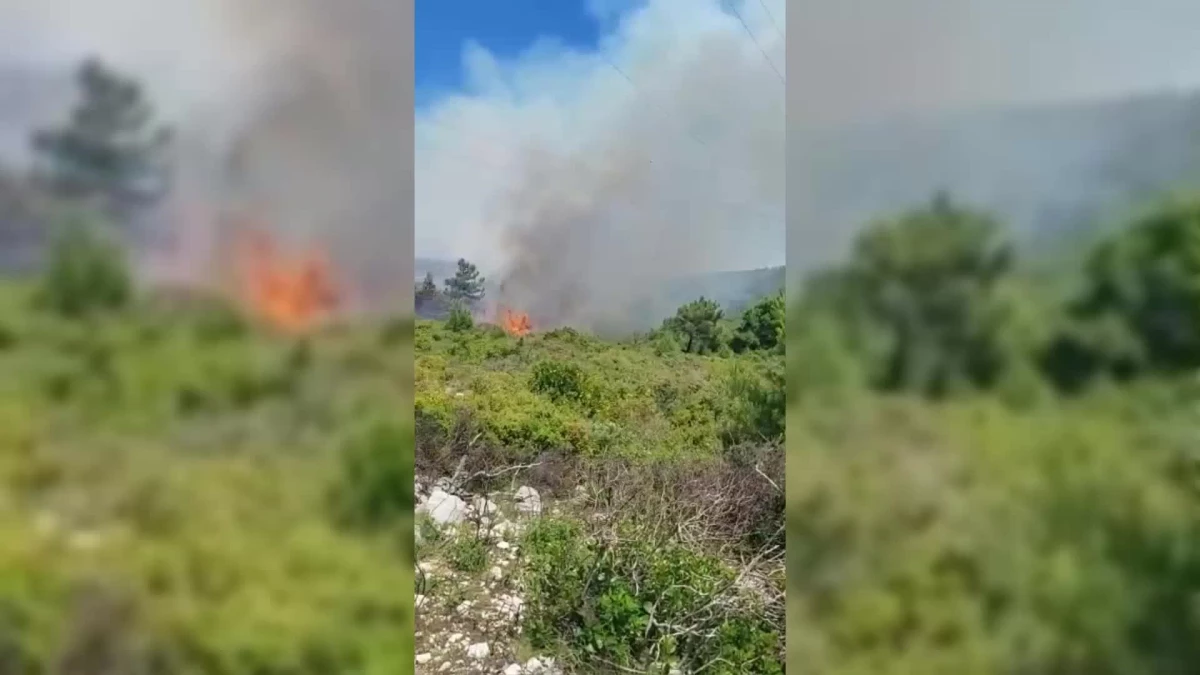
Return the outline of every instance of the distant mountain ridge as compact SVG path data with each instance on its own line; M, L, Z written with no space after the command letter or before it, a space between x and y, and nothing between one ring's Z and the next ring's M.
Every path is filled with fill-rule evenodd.
M808 200L805 216L813 221L796 241L803 243L798 254L812 252L812 258L825 258L849 241L853 230L871 219L922 203L938 190L945 190L962 202L991 211L1011 225L1022 241L1036 243L1091 226L1107 215L1181 186L1200 185L1200 92L1140 95L1111 100L994 108L923 120L904 120L845 128L821 138L806 150L813 181L803 196Z
M783 289L785 282L785 266L778 266L750 270L722 271L683 277L668 283L649 298L656 306L675 307L702 297L716 301L730 314L738 313L757 300ZM430 258L417 258L416 263L416 278L419 282L430 272L440 289L445 279L453 276L457 268L456 262ZM495 279L487 278L487 292L494 293L499 289Z

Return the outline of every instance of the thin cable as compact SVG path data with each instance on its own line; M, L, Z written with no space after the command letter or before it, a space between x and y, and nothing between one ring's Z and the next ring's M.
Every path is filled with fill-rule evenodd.
M784 78L769 57L766 51L759 42L747 23L737 9L734 3L731 2L728 6L731 11L741 24L755 45L760 51L764 59L770 67L782 84L786 85Z
M602 50L596 51L606 63L611 67L622 77L626 80L636 92L639 88L633 79L622 69ZM711 152L711 148L702 140L694 134L691 130L685 129L685 133L694 141L703 147Z
M763 9L773 27L778 35L782 38L786 39L783 33L775 19L765 3L765 0L759 0L759 4Z

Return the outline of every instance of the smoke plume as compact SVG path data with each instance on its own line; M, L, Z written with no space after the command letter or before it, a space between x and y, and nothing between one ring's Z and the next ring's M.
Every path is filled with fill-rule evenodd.
M43 69L68 68L84 55L95 54L142 78L164 117L177 127L175 189L156 228L169 242L151 255L154 271L175 276L211 278L228 259L228 229L248 220L295 246L320 245L328 250L369 304L403 308L412 303L412 3L392 0L130 0L85 4L62 0L4 0L0 12L0 58Z
M591 328L628 325L635 311L659 316L668 309L654 304L666 281L694 273L782 264L784 177L784 1L725 3L706 0L653 0L631 7L594 7L609 29L595 51L580 51L545 42L514 61L502 61L475 44L463 53L471 86L460 94L442 98L417 114L417 247L422 256L471 258L499 285L493 300L530 313L539 328L565 324Z
M867 0L800 0L791 3L792 60L788 107L788 275L839 256L864 219L910 206L941 188L995 212L1026 234L1058 226L1078 212L1117 204L1133 182L1156 182L1187 162L1182 157L1188 126L1182 100L1171 94L1200 85L1199 4L1185 0L1150 0L1134 4L1117 0ZM1133 94L1165 94L1123 107L1118 100ZM1176 143L1145 142L1162 133L1175 136ZM1112 166L1120 165L1130 181L1114 178ZM1088 104L1057 108L1062 103Z

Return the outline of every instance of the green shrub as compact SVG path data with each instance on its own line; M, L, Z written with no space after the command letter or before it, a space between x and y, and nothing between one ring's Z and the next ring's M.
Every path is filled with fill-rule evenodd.
M446 324L447 328L454 332L463 332L471 330L474 325L474 321L470 311L463 303L459 302L454 304L451 309Z
M115 310L127 307L133 295L132 279L123 254L119 247L102 236L95 227L80 221L72 221L59 234L50 252L50 258L35 299L39 307L69 318L77 318L95 313Z
M710 354L719 351L728 341L727 328L724 322L724 314L718 302L701 297L697 300L681 306L674 316L664 321L662 330L673 333L680 342L685 353Z
M17 346L19 342L19 337L17 331L5 322L0 321L0 352L11 350Z
M196 316L194 329L197 340L204 344L212 344L244 338L250 331L250 327L244 316L235 308L228 303L215 301L199 309Z
M412 317L397 317L389 320L385 323L380 333L380 341L383 346L390 347L411 342L414 334L414 323Z
M422 514L417 517L416 522L416 530L419 540L425 544L432 545L442 541L444 535L442 530L438 526L427 514Z
M452 568L460 572L472 574L483 571L487 567L489 550L486 540L463 529L449 545L447 551L447 559Z
M758 617L751 600L742 605L732 590L733 572L717 560L674 545L657 545L640 532L607 545L587 537L578 522L546 517L533 525L524 538L526 603L525 630L536 649L566 644L581 663L599 665L606 663L641 672L675 663L688 670L707 666L709 672L733 675L744 673L782 674L780 634ZM710 612L696 611L717 601L722 610Z
M769 350L783 344L785 332L785 300L784 293L780 292L759 301L744 312L730 345L734 352L742 352L754 350Z
M583 400L587 392L587 376L578 364L565 361L543 361L534 365L531 371L531 388L534 392L546 395L554 402L566 401L579 402Z
M726 380L725 441L728 446L743 443L764 443L773 442L783 437L785 428L786 408L786 387L784 367L781 363L770 362L759 365L735 364Z
M374 527L391 524L401 518L410 516L414 506L413 487L413 437L411 428L381 422L373 425L348 441L341 453L341 472L333 492L334 506L336 513L342 521L350 524Z

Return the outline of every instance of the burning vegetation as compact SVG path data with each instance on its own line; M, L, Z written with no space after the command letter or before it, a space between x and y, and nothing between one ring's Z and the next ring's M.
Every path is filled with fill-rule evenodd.
M532 324L527 313L515 311L509 308L501 308L500 315L500 325L511 335L520 337L529 334L532 330Z
M321 251L315 250L297 258L290 259L281 254L277 243L264 229L252 229L239 235L236 247L240 264L239 277L241 298L249 310L275 327L288 332L304 332L326 319L339 308L341 297L328 257Z

